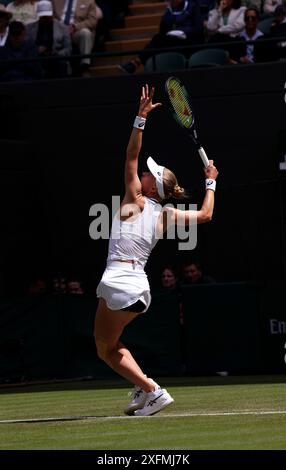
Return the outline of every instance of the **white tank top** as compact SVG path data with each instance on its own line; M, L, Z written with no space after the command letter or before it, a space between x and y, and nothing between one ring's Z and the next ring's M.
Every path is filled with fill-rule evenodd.
M113 220L109 243L109 248L107 261L118 260L134 260L144 267L152 250L156 244L158 240L156 236L156 229L158 217L161 213L162 207L158 202L152 199L145 197L144 209L138 215L134 221L121 221L119 217L119 213L116 214Z

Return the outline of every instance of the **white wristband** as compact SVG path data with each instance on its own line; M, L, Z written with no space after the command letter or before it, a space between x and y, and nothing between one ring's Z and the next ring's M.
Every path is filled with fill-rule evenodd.
M209 179L211 178L205 180L206 187L206 190L210 189L211 190L215 191L216 189L216 181L213 179Z
M146 118L140 116L136 116L135 120L134 121L133 127L134 127L143 131L145 127L146 119Z

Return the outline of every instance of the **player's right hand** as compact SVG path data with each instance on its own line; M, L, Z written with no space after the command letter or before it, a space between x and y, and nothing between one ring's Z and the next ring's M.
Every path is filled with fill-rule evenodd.
M216 180L216 179L218 175L218 171L214 164L213 160L209 160L209 165L208 167L204 169L206 178L210 178Z

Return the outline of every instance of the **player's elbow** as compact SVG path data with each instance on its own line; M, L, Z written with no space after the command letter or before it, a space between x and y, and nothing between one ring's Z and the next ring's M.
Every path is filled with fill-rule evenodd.
M206 223L211 222L212 218L212 214L209 214L205 215L203 222L204 223Z
M197 219L199 224L207 223L211 221L212 219L212 213L210 212L203 212L201 211L198 217L198 219Z

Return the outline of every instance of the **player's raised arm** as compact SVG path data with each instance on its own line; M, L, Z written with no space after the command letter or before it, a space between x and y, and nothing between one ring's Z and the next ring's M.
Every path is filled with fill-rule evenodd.
M142 135L148 114L153 110L161 105L161 103L157 103L153 104L154 88L153 86L149 92L149 87L146 83L142 88L138 113L135 119L133 127L127 148L126 154L125 171L125 188L128 199L134 200L141 192L141 183L138 174L138 159L142 144Z

